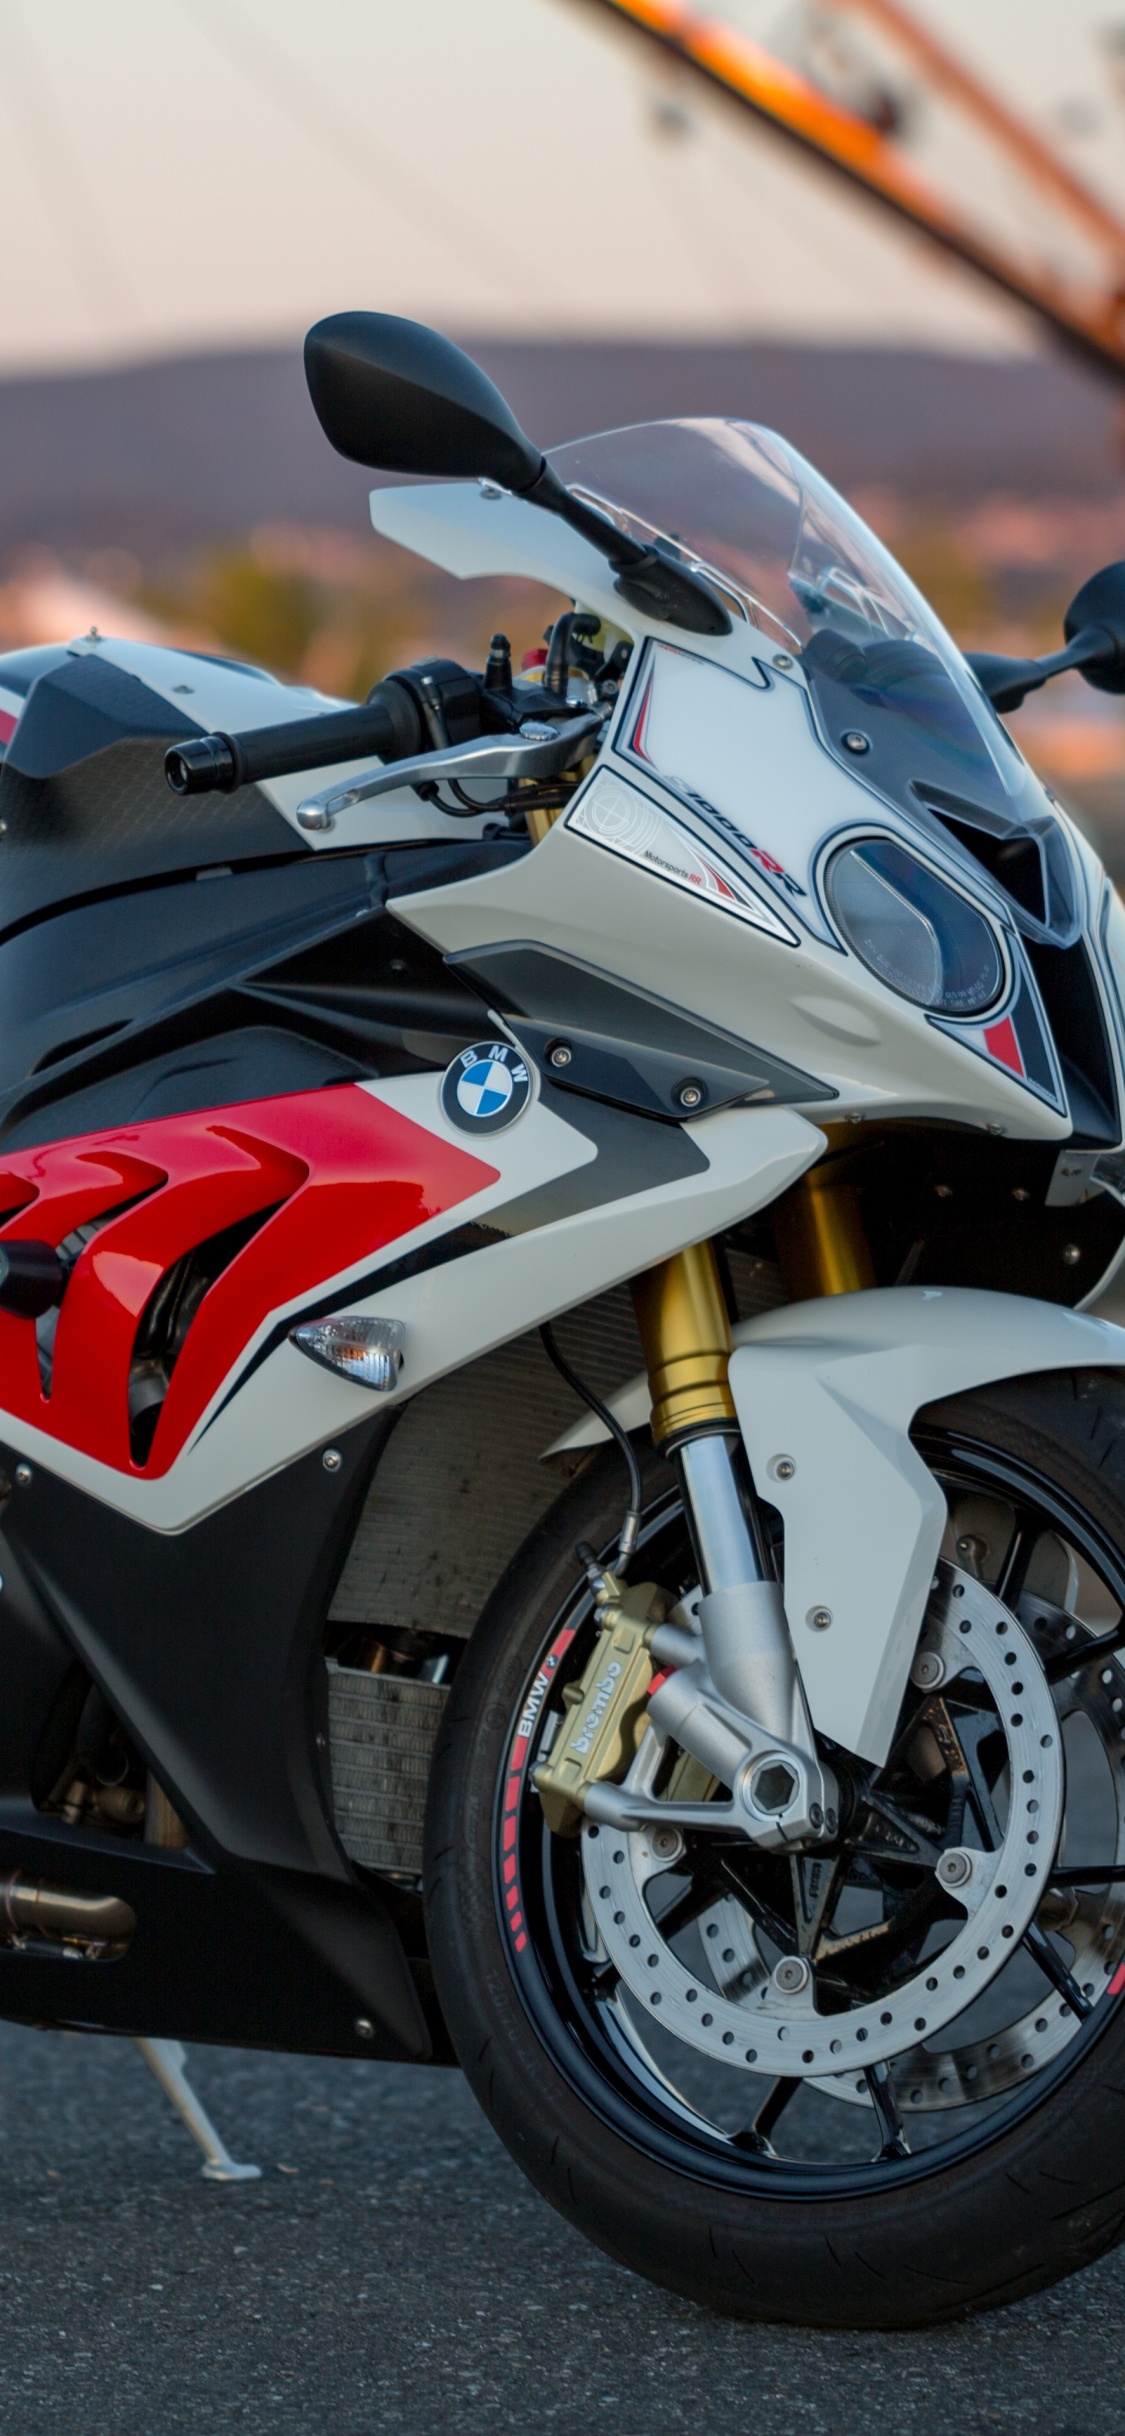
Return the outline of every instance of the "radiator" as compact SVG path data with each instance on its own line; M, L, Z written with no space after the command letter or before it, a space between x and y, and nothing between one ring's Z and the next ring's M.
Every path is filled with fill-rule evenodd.
M424 1814L430 1763L449 1688L420 1680L341 1667L329 1659L328 1667L331 1774L335 1823L348 1857L373 1870L416 1878L421 1876Z

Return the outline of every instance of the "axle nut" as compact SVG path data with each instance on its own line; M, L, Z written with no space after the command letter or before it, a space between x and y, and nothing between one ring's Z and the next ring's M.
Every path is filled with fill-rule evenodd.
M923 1650L917 1656L911 1670L911 1679L916 1688L929 1691L937 1689L945 1679L946 1669L944 1661L938 1652L933 1650Z
M781 1957L772 1974L773 1983L778 1992L786 1996L794 1996L804 1993L810 1986L812 1979L811 1967L805 1958L794 1955Z
M973 1859L971 1854L964 1849L952 1848L943 1854L937 1865L935 1874L942 1885L952 1891L960 1891L968 1884L973 1874Z
M768 1816L779 1816L789 1809L799 1790L797 1774L789 1762L779 1756L767 1756L752 1772L749 1787L750 1796L755 1809Z

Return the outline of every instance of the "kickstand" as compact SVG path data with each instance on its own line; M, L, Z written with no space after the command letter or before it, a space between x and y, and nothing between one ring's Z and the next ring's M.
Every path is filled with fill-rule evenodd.
M134 2044L190 2133L204 2153L203 2177L213 2181L229 2183L261 2178L261 2168L254 2164L240 2164L233 2160L188 2080L185 2069L185 2048L178 2042L166 2038L135 2037Z

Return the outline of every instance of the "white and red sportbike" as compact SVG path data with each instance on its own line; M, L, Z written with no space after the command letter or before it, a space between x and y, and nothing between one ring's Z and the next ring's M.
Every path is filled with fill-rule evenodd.
M349 313L309 335L308 384L327 438L359 463L428 480L373 492L376 529L460 577L533 577L569 601L520 672L499 633L482 674L424 660L344 706L228 661L97 637L0 658L0 2014L19 2020L461 2066L537 2188L617 2258L716 2310L823 2325L919 2326L1031 2291L1098 2256L1125 2226L1125 1334L1111 1318L1125 1242L1125 916L1092 850L1024 761L997 714L1064 667L1125 693L1125 565L1085 585L1048 660L964 659L883 547L785 441L746 422L658 422L540 454L465 355L417 324Z

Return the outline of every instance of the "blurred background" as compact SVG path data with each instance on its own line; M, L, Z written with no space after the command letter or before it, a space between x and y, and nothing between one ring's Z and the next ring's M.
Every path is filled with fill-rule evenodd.
M304 394L299 341L312 319L351 305L438 323L480 359L542 444L653 415L722 413L772 424L821 465L901 556L963 646L1019 651L1054 647L1065 603L1087 573L1125 552L1125 0L745 0L701 12L663 0L268 0L0 0L0 650L99 629L230 651L349 697L405 658L442 650L476 664L497 621L526 649L551 609L530 585L457 585L374 538L367 520L368 477L327 450ZM1125 703L1064 679L1013 721L1021 740L1125 880Z

